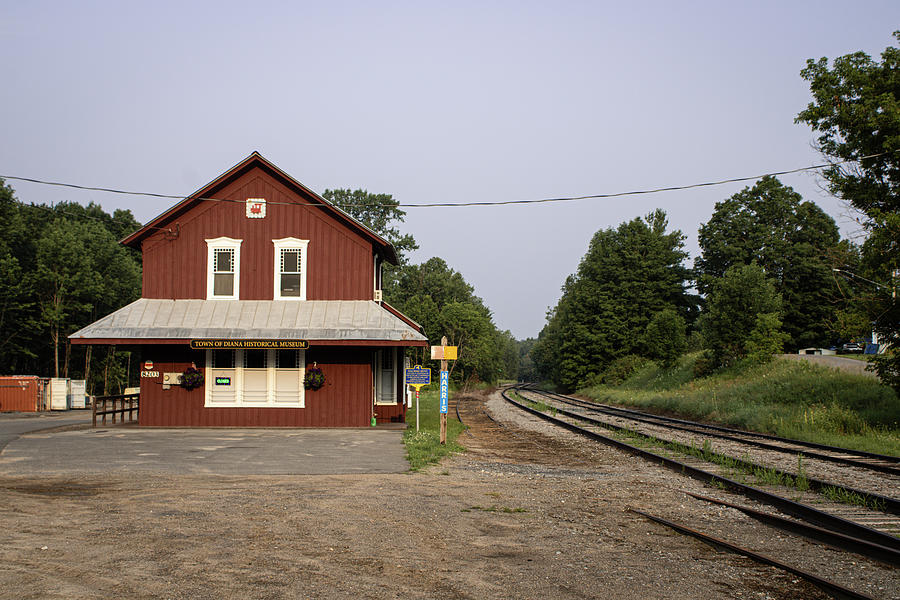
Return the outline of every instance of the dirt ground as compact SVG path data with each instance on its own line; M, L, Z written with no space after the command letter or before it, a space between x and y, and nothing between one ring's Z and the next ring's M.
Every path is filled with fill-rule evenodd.
M826 598L824 594L795 577L713 549L627 511L630 506L680 521L692 516L695 527L725 537L733 527L749 525L739 514L685 497L683 489L714 494L691 481L610 449L598 448L568 434L549 436L540 423L512 411L495 395L458 397L463 418L473 428L459 439L470 450L422 473L387 475L276 476L123 476L70 479L6 478L0 481L0 598L583 598L643 599L648 598ZM792 544L786 551L811 568L832 569L842 583L883 599L900 595L896 572L831 550L815 549L801 555ZM777 553L781 535L760 528L756 543ZM486 409L504 425L496 424L485 416Z

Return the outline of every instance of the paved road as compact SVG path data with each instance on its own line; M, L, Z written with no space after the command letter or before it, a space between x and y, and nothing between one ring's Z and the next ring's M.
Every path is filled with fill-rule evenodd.
M810 355L784 354L783 357L794 360L805 360L814 364L838 369L842 371L874 377L878 376L874 373L866 370L868 362L834 355Z
M60 427L87 424L91 423L92 415L90 411L67 411L63 412L35 413L0 413L0 453L12 441L18 438L25 433Z
M408 468L400 430L365 429L151 429L119 427L30 434L11 441L0 454L0 475L60 475L128 473L250 475L297 475L406 472Z

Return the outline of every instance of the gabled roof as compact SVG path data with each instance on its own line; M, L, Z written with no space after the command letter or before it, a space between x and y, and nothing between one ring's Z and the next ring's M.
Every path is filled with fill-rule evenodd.
M135 232L121 240L122 244L138 249L142 241L160 228L164 228L175 219L206 199L215 197L216 193L254 168L259 168L268 173L290 189L302 196L307 196L314 204L313 208L322 210L373 243L385 260L398 265L399 260L393 245L368 227L299 182L266 159L258 151L253 151L248 157L209 183L156 217Z
M301 302L180 299L152 299L142 298L70 335L69 339L75 344L120 343L157 343L182 342L193 339L292 339L323 343L352 342L362 345L385 343L400 346L418 346L427 344L427 338L404 319L373 301L305 301Z

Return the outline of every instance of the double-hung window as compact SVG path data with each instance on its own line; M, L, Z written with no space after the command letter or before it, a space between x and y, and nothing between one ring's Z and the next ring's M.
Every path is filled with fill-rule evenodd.
M396 404L398 400L397 397L397 373L395 367L397 356L397 349L393 348L386 348L375 352L374 364L376 404Z
M240 249L242 240L223 237L205 240L208 247L207 286L207 299L239 299L240 269Z
M295 238L285 238L273 240L274 250L274 284L273 299L278 300L306 300L306 265L308 240L302 240Z
M240 349L236 350L207 350L206 362L208 378L206 382L205 407L257 407L305 408L303 381L305 370L305 350Z

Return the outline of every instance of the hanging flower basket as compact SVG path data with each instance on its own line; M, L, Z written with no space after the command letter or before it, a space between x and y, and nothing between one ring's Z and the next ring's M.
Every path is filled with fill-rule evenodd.
M317 367L316 362L313 366L307 369L304 379L304 387L305 389L314 391L320 389L325 383L325 376L321 369Z
M201 386L204 384L204 376L201 371L193 366L186 368L182 375L181 382L182 387L188 390L192 390Z

